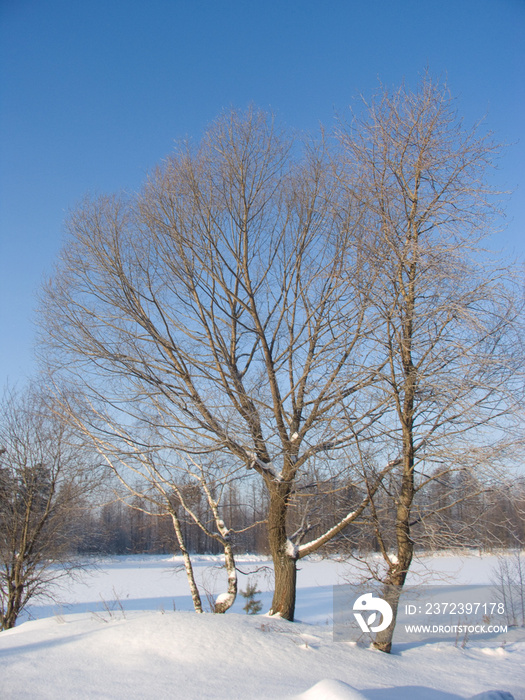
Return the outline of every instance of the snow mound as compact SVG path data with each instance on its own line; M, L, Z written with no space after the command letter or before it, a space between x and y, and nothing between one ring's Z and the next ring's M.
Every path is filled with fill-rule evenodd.
M243 614L241 596L227 615L194 614L183 570L167 561L165 555L107 558L82 582L75 580L63 592L66 597L59 608L36 601L29 612L37 619L0 633L0 700L61 700L103 698L110 700L138 700L176 697L185 700L299 700L467 700L525 700L525 638L523 630L512 630L501 638L471 641L463 648L440 641L397 647L391 656L356 644L334 642L331 625L333 585L339 583L345 564L331 560L302 561L298 578L297 616L302 622L291 623L276 616ZM196 576L215 596L224 588L225 573L211 557L195 563ZM250 557L242 572L256 577L265 610L271 605L271 584L265 575L267 559ZM464 561L441 558L451 569ZM485 556L483 566L493 561Z
M296 700L366 700L365 696L349 685L341 681L332 679L325 679L320 681L304 693L296 697Z
M481 648L480 651L483 654L488 656L503 657L507 656L508 652L502 647L498 647L496 648ZM493 692L499 692L498 690ZM485 700L487 699L482 699Z
M512 700L511 693L488 691L495 686L509 690L517 700L522 700L524 656L520 646L509 645L508 657L488 657L471 650L423 645L392 656L350 645L334 643L330 627L289 622L264 616L198 614L175 611L138 612L121 610L100 612L63 615L25 623L0 634L0 697L21 700L69 700L74 697L120 700L173 697L174 687L177 696L186 700L230 700L235 697L250 700L388 700L460 700L481 692L474 700Z

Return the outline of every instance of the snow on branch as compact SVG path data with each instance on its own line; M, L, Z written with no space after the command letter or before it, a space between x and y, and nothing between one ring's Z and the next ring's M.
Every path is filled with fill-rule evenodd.
M255 468L263 472L270 474L274 480L278 481L282 481L282 475L277 473L274 467L272 462L265 462L258 458L256 454L252 452L249 452L250 462L249 468Z

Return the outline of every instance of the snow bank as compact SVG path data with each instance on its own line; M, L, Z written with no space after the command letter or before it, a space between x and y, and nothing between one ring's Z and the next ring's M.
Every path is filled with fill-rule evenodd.
M296 700L366 700L366 697L347 684L336 680L327 679L321 681L304 693L298 696Z
M54 610L46 604L32 606L32 615L49 615L0 634L0 698L12 700L61 700L82 699L143 700L156 697L194 700L285 700L460 700L511 700L525 700L525 638L522 630L509 633L503 638L468 643L464 649L444 642L405 645L389 655L347 643L333 643L331 624L332 585L343 582L348 573L347 564L320 560L299 562L297 614L301 622L293 623L269 617L239 615L245 600L238 600L233 612L225 615L193 614L183 572L165 557L128 557L108 560L82 583L72 582L69 590L63 590L64 605ZM451 556L439 559L440 571L458 569L463 576L487 575L487 559L460 560ZM217 561L202 560L197 563L197 574L211 588L224 586L225 569L215 568ZM266 611L271 603L271 580L262 572L256 579ZM267 566L267 560L247 559L241 568L247 572ZM429 571L433 561L425 560L424 570Z
M476 647L462 649L441 643L417 646L389 656L376 651L332 641L331 627L288 622L262 616L197 614L186 612L124 612L118 610L101 613L58 616L25 623L0 635L0 697L12 700L68 700L72 698L128 700L175 697L184 700L280 699L327 700L460 700L494 689L507 690L518 700L525 699L525 642L507 643L505 656L488 656ZM507 700L504 696L490 696L476 700Z

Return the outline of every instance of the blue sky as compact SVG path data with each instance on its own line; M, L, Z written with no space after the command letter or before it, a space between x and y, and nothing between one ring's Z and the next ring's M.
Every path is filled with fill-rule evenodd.
M274 111L285 124L296 129L316 129L320 122L331 127L335 114L344 115L355 94L373 92L379 81L394 86L404 80L413 87L427 67L432 75L446 79L467 125L485 117L485 127L495 132L496 139L509 144L495 177L499 187L514 191L507 204L506 230L497 235L496 244L519 258L525 258L524 162L525 98L525 0L221 0L0 0L0 382L21 382L34 371L33 353L36 294L43 278L51 273L62 242L62 224L67 212L87 193L139 188L148 170L172 150L174 141L187 135L198 139L203 129L226 106L246 107L251 102Z

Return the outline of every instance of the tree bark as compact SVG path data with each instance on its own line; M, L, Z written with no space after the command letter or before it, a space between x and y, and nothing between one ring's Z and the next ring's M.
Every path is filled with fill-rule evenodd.
M221 614L226 612L232 606L236 599L238 586L237 579L237 574L232 546L228 541L223 544L224 549L225 563L228 579L228 586L227 593L218 596L215 602L214 612Z
M389 627L376 635L374 642L374 647L389 654L391 650L393 635L396 624L399 599L413 558L414 545L410 531L410 518L415 493L414 476L414 445L413 422L416 381L416 376L411 354L412 340L412 325L411 321L412 307L410 307L410 319L405 328L403 351L404 351L403 362L406 380L402 414L400 417L402 425L403 439L402 447L403 455L403 468L400 493L396 504L396 537L397 553L395 557L390 557L383 593L383 597L391 606L393 614L393 620Z
M413 553L413 544L409 538L406 545L403 549L404 554L398 558L396 562L391 563L383 588L381 597L389 603L392 609L393 616L392 622L387 629L377 633L373 643L374 648L386 653L391 653L392 641L397 619L398 604L412 559Z
M388 585L384 585L381 596L391 606L393 615L392 621L388 628L382 631L377 633L373 643L374 647L382 652L391 653L393 635L395 628L399 601L402 590L402 586Z
M5 630L13 628L15 626L17 618L22 608L22 598L24 590L23 584L18 581L18 576L16 576L16 580L8 584L8 598L5 615L3 615L1 629Z
M185 545L180 522L176 513L172 510L171 515L174 528L180 549L183 556L184 564L195 611L199 614L203 612L201 600L197 584L195 580L190 556Z
M296 591L297 561L297 551L294 545L288 540L286 532L286 518L290 493L290 485L284 482L277 483L272 482L270 486L270 501L268 515L268 533L270 549L274 566L274 575L275 579L274 592L270 614L279 616L290 621L294 621Z

